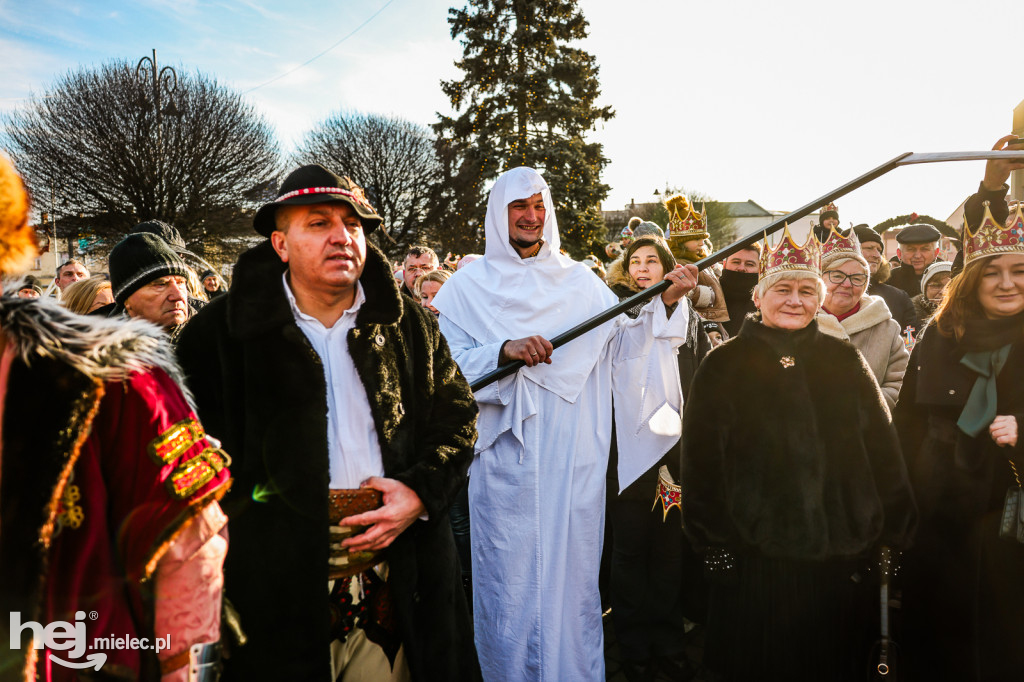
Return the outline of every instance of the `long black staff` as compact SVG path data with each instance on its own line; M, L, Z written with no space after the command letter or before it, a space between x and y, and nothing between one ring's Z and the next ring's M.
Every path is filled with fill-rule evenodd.
M787 224L805 217L821 207L886 174L897 167L917 164L955 161L1000 159L1018 161L1024 161L1024 151L1010 151L952 152L918 154L907 152L850 181L762 228L695 263L699 271L737 252L749 247L758 240L781 229ZM647 301L666 290L671 284L663 280L549 340L553 348L557 348L614 318L636 305ZM525 364L521 359L501 366L471 384L471 389L475 391L514 373Z

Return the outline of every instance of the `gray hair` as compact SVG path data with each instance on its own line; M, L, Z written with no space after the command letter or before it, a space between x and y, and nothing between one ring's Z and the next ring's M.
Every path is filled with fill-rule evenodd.
M798 280L802 280L807 279L815 281L819 302L819 308L824 301L827 289L824 282L821 277L812 272L805 270L793 270L787 271L777 272L760 279L754 288L752 294L756 294L758 298L763 298L767 291L779 282L787 279Z

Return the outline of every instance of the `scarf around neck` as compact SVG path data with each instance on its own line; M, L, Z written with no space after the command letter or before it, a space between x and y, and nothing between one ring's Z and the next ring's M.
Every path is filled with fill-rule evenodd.
M966 334L957 345L965 352L959 362L978 375L956 424L967 436L976 437L988 427L997 415L998 400L997 379L1005 364L1014 343L1024 338L1024 312L1011 317L994 319L983 318L966 320Z

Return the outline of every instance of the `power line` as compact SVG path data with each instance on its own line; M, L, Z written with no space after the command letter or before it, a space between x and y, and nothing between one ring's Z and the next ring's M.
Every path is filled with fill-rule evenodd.
M305 62L282 74L268 81L242 92L242 94L247 94L273 83L308 65L323 56L337 47L353 36L369 23L388 7L395 0L388 0L380 9L352 31L341 39L320 53L311 58Z

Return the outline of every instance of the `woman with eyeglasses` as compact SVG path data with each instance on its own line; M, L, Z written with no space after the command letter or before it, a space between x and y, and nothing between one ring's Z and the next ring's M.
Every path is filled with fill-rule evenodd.
M881 297L866 295L870 271L868 263L860 253L855 241L831 252L822 259L822 277L826 286L826 295L818 321L821 332L850 341L863 355L881 389L890 410L895 406L907 367L909 355L901 336L899 323L893 319L885 302Z

